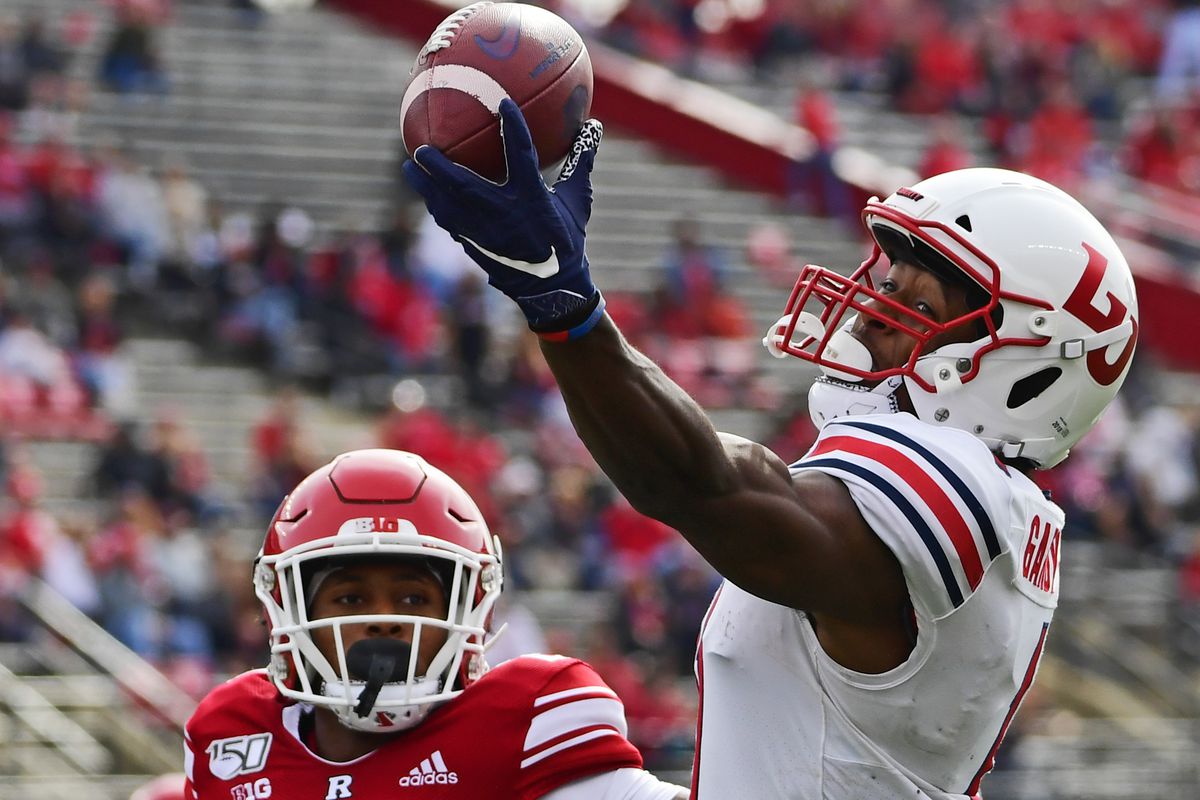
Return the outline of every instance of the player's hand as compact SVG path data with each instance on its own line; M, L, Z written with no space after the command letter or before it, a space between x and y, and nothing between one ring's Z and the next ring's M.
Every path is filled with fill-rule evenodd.
M556 339L574 338L590 329L603 313L603 300L591 279L585 248L586 227L593 206L590 174L603 132L601 122L591 119L585 121L553 187L548 187L541 176L537 153L520 108L509 98L498 107L508 174L505 182L499 185L447 159L440 151L428 145L420 146L402 167L407 180L422 197L435 221L461 243L468 255L486 271L492 284L518 303L533 330Z

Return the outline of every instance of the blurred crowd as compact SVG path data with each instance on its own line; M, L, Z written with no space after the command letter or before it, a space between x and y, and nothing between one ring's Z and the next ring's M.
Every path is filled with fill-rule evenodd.
M383 223L320 226L297 204L272 204L250 211L224 208L176 157L150 165L120 141L82 141L77 123L94 87L67 77L73 44L88 22L65 19L53 30L34 19L9 26L22 43L20 77L0 118L0 448L0 640L21 641L37 630L17 599L31 576L39 576L131 648L200 693L221 675L263 664L265 639L248 579L253 543L284 493L331 454L313 447L300 396L311 389L379 414L374 445L414 450L445 468L472 492L505 542L511 597L501 615L512 624L495 657L551 647L589 657L623 694L636 740L658 766L687 768L695 715L687 684L696 630L717 578L670 530L638 514L616 495L576 438L533 338L489 293L462 251L403 196ZM727 254L704 241L702 220L682 217L661 262L660 289L646 296L616 293L609 300L635 341L664 360L675 377L711 404L767 407L773 395L756 374L746 310L724 290ZM256 365L285 387L247 439L252 481L235 487L213 471L199 435L178 409L139 407L133 365L121 346L130 334L164 329L204 342L211 357ZM165 77L137 76L130 53L151 41L167 6L120 2L95 81L103 90L136 98L170 91ZM522 589L593 591L601 609L580 629L545 630L520 602ZM33 442L49 438L95 441L94 460L79 465L71 488L49 487L35 462ZM424 386L440 381L453 387L441 407L430 401Z
M659 62L696 78L795 87L795 120L815 135L820 157L839 142L838 120L828 92L870 92L898 112L935 117L918 172L925 176L982 161L1021 170L1070 188L1088 176L1119 170L1151 184L1194 194L1200 190L1200 83L1200 5L1193 0L1007 0L997 3L974 0L893 0L875 3L816 2L798 3L775 0L746 4L716 0L630 0L596 35L616 47ZM964 128L976 129L985 153L972 152Z
M472 493L504 543L509 587L501 613L511 632L495 654L550 649L587 657L622 695L636 741L653 768L688 767L695 714L689 681L697 629L718 578L673 531L636 513L611 487L578 441L537 346L454 243L402 196L385 220L321 226L299 205L282 202L251 211L223 207L179 158L149 165L118 141L78 145L77 124L93 87L67 76L72 50L91 35L87 17L62 20L54 32L37 19L0 22L0 638L20 642L36 630L16 600L29 576L39 575L121 640L201 693L216 676L265 663L265 635L249 585L248 552L284 493L328 456L317 448L304 394L309 389L374 412L373 445L413 450L446 469ZM717 19L711 1L633 0L603 34L614 43L698 74L711 62L742 62L763 74L795 56L821 52L837 59L839 87L883 90L896 108L922 114L965 113L984 119L996 160L1055 179L1064 163L1081 170L1091 157L1093 125L1115 121L1126 103L1121 79L1160 72L1163 32L1178 22L1165 2L1013 1L1002 4L905 0L879 4L766 2L760 17ZM1151 359L1140 355L1121 402L1064 466L1041 476L1072 517L1067 533L1180 564L1180 652L1200 654L1200 409L1163 391ZM785 458L799 458L816 435L803 408L792 408L761 375L748 313L729 291L731 262L742 258L782 286L796 273L785 232L766 224L755 230L742 254L708 242L703 219L684 215L675 222L651 293L612 293L608 307L630 338L707 406L758 409L778 422L769 444ZM123 342L132 330L161 330L164 323L206 345L209 356L254 364L283 388L248 436L251 482L232 487L213 471L198 433L177 410L139 407ZM114 20L95 81L106 90L138 97L171 91L155 31L170 15L166 2L113 2ZM1128 169L1144 179L1186 189L1200 112L1178 103L1155 112L1126 141ZM94 462L80 465L84 502L51 507L28 441L53 437L96 441ZM521 601L523 591L574 590L599 598L600 612L581 629L542 629ZM818 87L802 89L796 114L830 150L838 140L836 113ZM936 125L924 171L937 172L969 159L949 125ZM433 386L446 381L454 388L439 401Z

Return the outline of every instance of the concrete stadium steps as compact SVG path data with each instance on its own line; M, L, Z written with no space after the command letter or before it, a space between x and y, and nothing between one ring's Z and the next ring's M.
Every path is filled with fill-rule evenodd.
M205 364L198 347L183 340L143 338L126 343L126 352L136 365L140 407L151 417L155 408L177 409L187 428L195 432L212 460L211 468L224 478L240 485L252 475L253 463L250 435L271 404L274 388L267 376L252 368ZM370 438L370 427L360 415L343 411L317 398L308 397L303 400L302 415L314 438L313 444L321 457L331 456L343 450L364 445Z
M42 475L47 498L66 500L90 494L88 487L91 471L95 461L96 446L90 443L70 441L35 441L26 444L27 450L33 464ZM87 507L83 506L73 510L86 511Z
M249 529L251 540L261 535L260 522L245 504L245 494L255 475L251 435L254 426L264 417L272 401L273 388L268 378L253 368L205 364L196 345L180 340L146 338L126 341L122 353L133 365L140 424L150 425L159 411L176 413L203 450L213 475L213 490L217 500L230 509L232 527ZM100 453L99 446L83 442L36 441L26 444L32 461L43 474L46 493L42 505L53 513L103 520L108 505L95 498L91 475ZM303 417L318 456L325 458L347 449L373 444L371 426L364 416L339 409L322 399L307 397L302 401Z
M830 92L836 108L841 144L860 148L880 157L887 163L915 169L929 144L932 126L937 119L937 115L925 116L899 113L891 110L885 95L869 92L835 91ZM739 80L719 81L714 84L719 88L754 104L771 110L784 119L793 121L796 84L786 76L798 74L794 71L782 73L777 83L768 81L749 83ZM987 148L979 120L955 116L954 123L961 143L980 165L987 163Z

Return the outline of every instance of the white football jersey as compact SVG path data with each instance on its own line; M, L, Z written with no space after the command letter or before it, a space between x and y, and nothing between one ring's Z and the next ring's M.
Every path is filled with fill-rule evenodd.
M761 600L726 581L718 591L701 630L696 666L702 701L692 800L893 800L897 797L955 799L977 796L981 778L992 766L995 752L1035 674L1058 595L1058 564L1063 514L1027 477L1000 464L982 442L964 431L930 425L904 413L849 417L826 425L810 452L791 467L793 474L815 469L843 480L868 524L894 553L903 570L914 611L918 639L904 664L882 674L863 674L842 667L824 653L804 612Z

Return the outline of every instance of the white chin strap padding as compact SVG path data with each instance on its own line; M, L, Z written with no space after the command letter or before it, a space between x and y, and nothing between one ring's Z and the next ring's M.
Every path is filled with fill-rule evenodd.
M896 393L902 383L902 377L892 375L871 389L824 378L818 378L809 389L808 398L810 417L818 430L831 421L842 417L884 413L896 413L899 409Z
M852 321L844 326L831 337L824 354L825 358L838 364L864 371L870 371L874 363L871 354L861 342L849 333ZM821 366L822 371L828 376L845 382L856 383L862 381L861 377L826 366Z

